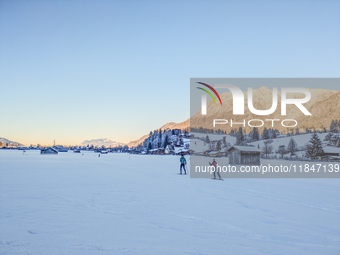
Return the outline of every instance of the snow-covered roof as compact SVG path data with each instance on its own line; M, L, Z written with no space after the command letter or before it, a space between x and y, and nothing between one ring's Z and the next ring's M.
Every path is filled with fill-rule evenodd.
M332 159L336 159L340 160L340 156L331 156L328 158Z
M233 146L229 148L228 151L233 148L234 148L239 151L242 152L261 152L263 151L255 147L249 146Z
M46 147L48 148L44 148L40 150L43 151L51 150L57 153L59 152L55 149L51 147Z
M175 152L176 154L180 152L185 152L190 151L188 149L184 149L184 147L175 147Z
M208 154L216 154L221 152L219 151L212 151L208 152Z
M326 146L328 147L324 147L323 149L325 153L336 153L340 154L340 147L334 147Z
M148 150L151 152L153 152L163 150L162 148L157 148L153 149Z

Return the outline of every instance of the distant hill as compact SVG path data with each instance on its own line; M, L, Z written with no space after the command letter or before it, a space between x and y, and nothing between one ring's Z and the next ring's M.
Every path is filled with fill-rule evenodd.
M105 138L100 138L102 139L97 139L87 140L83 141L79 146L85 146L89 145L98 146L104 146L102 145L109 147L109 146L116 147L121 146L125 146L126 144L113 141L109 139Z
M164 130L171 129L182 129L180 130L188 129L190 125L190 119L189 119L185 121L180 123L171 122L164 125L159 128L159 129ZM130 148L135 147L142 143L149 137L149 134L147 134L136 140L130 142L126 145Z
M0 136L0 141L2 144L2 146L5 146L7 144L10 146L25 146L22 144L17 142L11 141L5 138L1 138Z
M188 129L190 125L190 119L187 120L183 122L179 123L177 123L171 122L164 125L160 128L161 130L172 129L182 129L180 130Z
M133 141L130 141L127 145L129 148L136 147L144 141L149 137L149 134L148 134L146 135L145 135L138 139Z

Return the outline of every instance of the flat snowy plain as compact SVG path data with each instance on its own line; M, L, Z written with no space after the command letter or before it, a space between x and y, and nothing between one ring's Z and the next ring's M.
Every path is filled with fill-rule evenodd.
M227 179L220 181L209 179L190 179L189 176L179 175L179 156L156 156L116 154L99 155L90 151L83 154L63 153L56 155L40 155L38 151L27 151L24 156L22 151L12 151L0 150L0 254L187 254L340 254L340 179Z

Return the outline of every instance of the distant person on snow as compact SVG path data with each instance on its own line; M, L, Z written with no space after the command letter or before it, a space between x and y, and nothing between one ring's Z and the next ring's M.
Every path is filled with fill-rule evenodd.
M182 167L184 169L184 173L186 176L186 171L185 167L186 163L186 160L183 154L182 153L180 160L181 165L180 166L180 174L182 174Z
M214 177L213 179L216 179L216 172L217 174L218 175L220 180L221 180L221 178L220 174L217 169L217 162L215 160L214 158L212 163L209 162L210 166L214 166L215 170L213 173Z

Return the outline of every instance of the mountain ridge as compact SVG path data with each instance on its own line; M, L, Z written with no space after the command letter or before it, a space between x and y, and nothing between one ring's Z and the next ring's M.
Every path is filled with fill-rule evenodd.
M107 138L100 138L98 139L84 140L83 142L78 145L81 146L85 146L89 145L98 146L110 146L114 147L123 146L127 145L125 143L121 143L119 142L113 141Z

